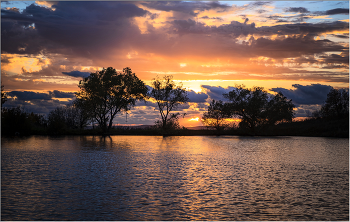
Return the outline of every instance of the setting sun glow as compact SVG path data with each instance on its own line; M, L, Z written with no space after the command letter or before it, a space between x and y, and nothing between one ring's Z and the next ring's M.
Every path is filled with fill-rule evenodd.
M188 121L199 121L199 117L195 117L197 118L192 118Z

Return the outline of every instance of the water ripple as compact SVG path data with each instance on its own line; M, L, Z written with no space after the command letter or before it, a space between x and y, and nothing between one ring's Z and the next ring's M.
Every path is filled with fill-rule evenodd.
M87 136L54 138L37 136L24 139L2 139L1 174L1 220L261 220L349 220L349 139L338 139L289 137L268 138L264 137L173 137L139 136L115 136L108 138Z

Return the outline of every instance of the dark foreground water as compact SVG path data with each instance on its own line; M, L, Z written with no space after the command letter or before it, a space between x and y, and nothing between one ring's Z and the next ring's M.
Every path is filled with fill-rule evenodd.
M105 138L88 136L55 138L39 137L9 139L1 138L1 220L8 220L349 220L349 139L340 139L290 137L267 138L263 137L172 137L144 136L114 136Z

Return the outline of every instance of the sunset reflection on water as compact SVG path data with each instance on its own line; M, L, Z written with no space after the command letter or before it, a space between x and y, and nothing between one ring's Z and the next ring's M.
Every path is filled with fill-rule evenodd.
M133 136L114 136L108 137L80 136L75 137L32 137L24 139L2 139L2 220L349 220L349 166L348 139L307 138L299 137L236 137L232 136L210 137L201 136L185 137Z

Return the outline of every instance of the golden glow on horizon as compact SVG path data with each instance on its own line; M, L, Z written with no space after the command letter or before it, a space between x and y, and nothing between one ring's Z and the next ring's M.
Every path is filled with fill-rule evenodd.
M197 118L192 118L187 121L197 121L198 122L199 121L199 117L195 117Z
M197 93L204 92L202 87L200 86L204 85L215 86L219 86L223 88L231 87L235 86L235 84L239 85L244 84L246 87L251 88L255 86L260 86L264 87L268 92L270 88L275 88L279 87L284 88L291 89L293 84L302 84L300 85L310 84L310 82L304 81L300 81L286 80L288 81L280 80L178 80L183 83L183 86L189 90L193 90ZM341 85L348 86L347 82L342 84L339 85ZM316 82L313 83L316 84Z
M235 118L236 119L229 118L227 119L225 119L225 121L232 122L241 122L241 119Z

